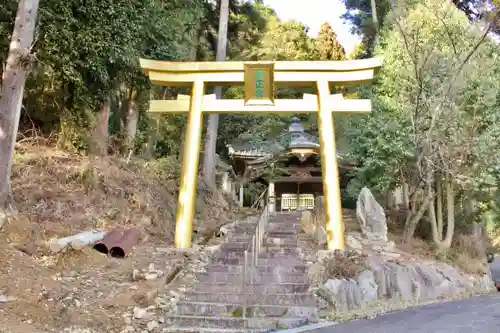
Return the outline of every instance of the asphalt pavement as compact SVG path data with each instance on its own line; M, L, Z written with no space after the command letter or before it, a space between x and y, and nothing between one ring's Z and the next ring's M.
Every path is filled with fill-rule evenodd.
M348 333L353 332L376 333L500 333L500 293L494 295L475 297L464 300L428 305L395 312L379 316L373 319L359 320L311 331L311 333ZM497 257L490 267L494 281L500 282L500 257Z

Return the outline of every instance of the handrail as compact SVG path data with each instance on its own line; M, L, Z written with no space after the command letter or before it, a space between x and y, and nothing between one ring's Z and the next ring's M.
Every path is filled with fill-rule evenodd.
M252 204L251 208L258 207L259 204L264 200L264 196L267 192L267 189L265 189L259 196L256 201Z
M255 270L258 266L258 257L261 251L263 239L265 232L269 219L269 204L268 200L256 226L254 235L246 250L244 252L244 261L242 279L242 294L245 295L246 291L247 280L247 276L250 275L250 284L254 283L253 282L254 274ZM244 302L242 312L242 318L245 319L247 315L247 301L244 295ZM248 257L250 251L252 260L250 264ZM248 274L249 269L249 264L252 269L252 273ZM245 321L245 325L247 324Z

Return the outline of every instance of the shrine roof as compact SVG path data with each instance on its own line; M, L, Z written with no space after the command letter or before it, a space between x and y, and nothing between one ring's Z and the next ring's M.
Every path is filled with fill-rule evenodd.
M287 132L271 139L260 141L255 140L242 143L235 143L228 145L228 152L230 157L242 159L263 161L275 155L287 150L295 148L306 148L319 149L319 141L317 137L305 132L297 117L293 117L291 123Z

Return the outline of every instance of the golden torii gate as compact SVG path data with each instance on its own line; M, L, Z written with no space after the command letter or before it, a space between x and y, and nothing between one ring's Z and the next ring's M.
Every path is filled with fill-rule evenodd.
M329 249L344 249L344 227L342 219L342 211L333 117L332 113L352 113L361 114L371 112L371 100L345 99L331 94L330 85L342 86L355 85L372 82L375 72L383 65L380 58L340 61L302 61L246 62L233 61L223 62L171 62L140 59L141 66L153 84L175 86L191 86L190 99L180 98L176 100L150 100L150 112L173 113L188 113L188 118L185 139L176 221L175 245L179 248L190 248L191 244L201 140L203 121L203 112L214 113L238 113L258 115L275 114L293 114L318 112L318 121L326 229ZM245 87L245 100L217 100L210 96L204 96L206 85L237 85L242 83ZM314 85L318 95L307 95L302 99L274 99L274 86L275 82L292 86Z

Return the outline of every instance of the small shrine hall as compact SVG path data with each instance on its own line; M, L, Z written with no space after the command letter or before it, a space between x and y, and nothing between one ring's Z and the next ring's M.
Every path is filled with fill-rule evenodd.
M304 131L304 127L297 117L292 117L290 126L286 132L278 136L259 143L246 142L228 145L228 154L230 163L239 184L239 204L243 205L245 185L254 182L260 182L267 185L267 194L269 209L271 211L310 210L314 208L316 198L323 195L322 177L319 141L317 137ZM342 152L338 151L337 156L339 168L341 190L345 188L349 180L349 169L353 169L353 165L344 162ZM228 192L235 194L234 185L224 185Z

